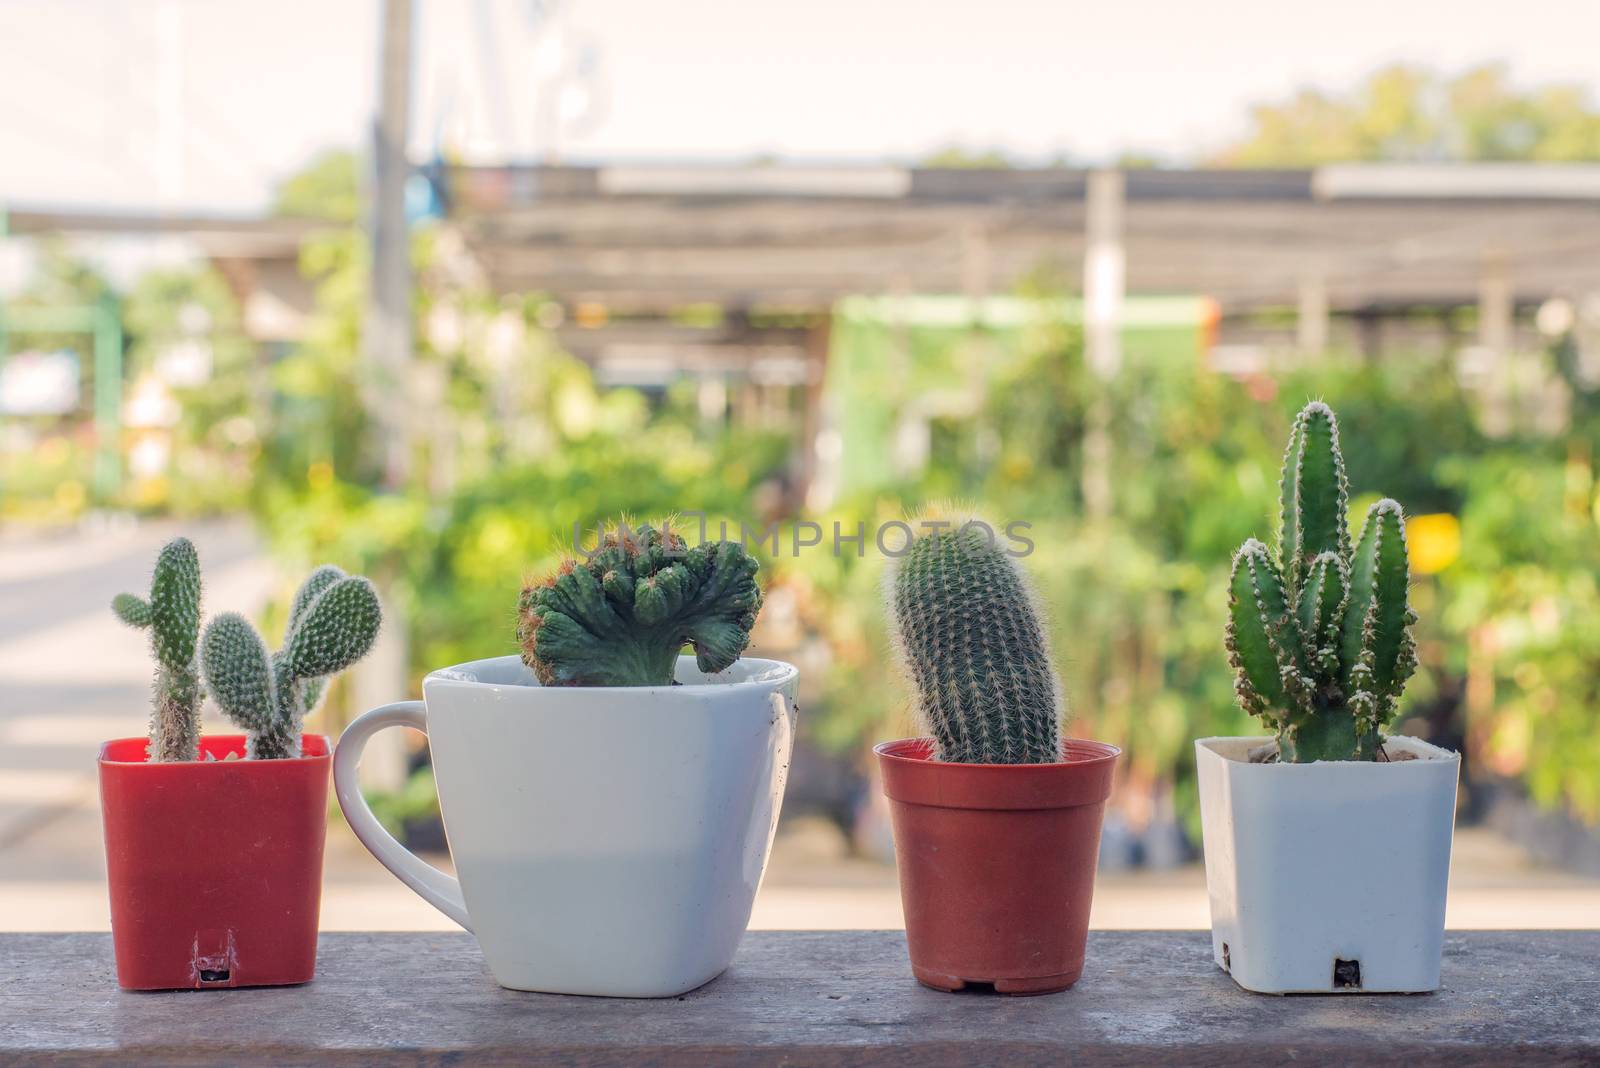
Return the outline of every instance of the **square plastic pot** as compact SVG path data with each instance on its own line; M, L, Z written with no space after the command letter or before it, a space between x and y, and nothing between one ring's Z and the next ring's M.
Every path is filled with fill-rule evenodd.
M221 735L202 738L200 762L148 763L145 738L118 739L101 747L99 766L113 937L119 987L136 990L221 988L298 984L312 979L315 968L323 859L332 745L326 736L306 735L301 758L280 760L225 760L229 753L244 757L244 735Z
M1390 762L1248 763L1248 750L1271 739L1218 737L1196 741L1206 872L1211 908L1214 960L1244 989L1264 993L1424 992L1438 990L1459 755L1411 738L1390 738L1388 746L1417 758Z

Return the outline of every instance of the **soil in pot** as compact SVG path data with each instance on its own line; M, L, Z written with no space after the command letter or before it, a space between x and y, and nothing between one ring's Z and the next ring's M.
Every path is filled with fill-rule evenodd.
M1118 749L1103 743L1073 740L1063 743L1067 759L1061 763L1005 765L943 763L931 760L932 740L912 739L882 744L876 748L890 805L912 970L919 982L942 991L986 986L1005 994L1043 994L1068 989L1081 975L1103 813Z

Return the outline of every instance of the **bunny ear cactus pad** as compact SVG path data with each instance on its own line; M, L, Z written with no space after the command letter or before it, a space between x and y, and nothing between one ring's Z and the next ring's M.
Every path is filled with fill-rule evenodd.
M292 634L297 630L311 602L330 585L347 576L343 570L334 565L322 565L312 572L302 584L291 605L287 633ZM303 685L303 704L307 714L317 707L327 680L323 678L306 679Z
M948 762L997 764L1048 763L1061 761L1059 729L1060 688L1031 592L1017 563L996 546L991 530L971 521L957 529L941 528L917 538L895 563L890 580L891 615L897 652L918 692L918 713L937 743L937 759Z
M200 625L201 576L197 552L189 539L179 537L162 548L154 568L148 600L129 593L119 594L112 602L113 611L122 622L137 629L148 629L157 669L153 685L153 707L150 728L150 760L154 762L191 761L198 758L200 704L203 696L196 656Z
M364 578L347 576L336 567L320 567L304 584L293 602L283 649L271 655L257 630L241 614L229 613L216 617L206 628L201 648L207 683L223 714L249 733L249 757L261 759L282 759L300 756L303 721L319 700L325 679L355 664L371 648L381 624L381 608L375 588Z
M1381 730L1391 720L1405 684L1416 667L1415 646L1409 628L1417 620L1408 603L1408 569L1403 510L1397 502L1385 498L1372 506L1353 548L1347 525L1348 492L1336 418L1327 405L1314 401L1297 416L1285 456L1281 490L1282 510L1277 559L1262 542L1250 538L1234 556L1226 643L1241 706L1277 732L1280 759L1290 762L1376 759L1382 741Z
M583 560L566 560L551 577L523 589L519 603L517 635L523 659L543 685L602 686L663 686L673 684L678 655L686 644L694 647L698 669L709 674L725 670L742 656L763 601L755 578L759 565L738 542L707 542L691 548L665 525L659 531L646 523L633 531L624 525L604 536L595 552Z
M278 708L272 659L263 639L252 624L240 614L230 612L215 617L206 628L203 644L207 680L213 698L228 717L252 736L252 755L258 755L256 739L273 733L277 725Z

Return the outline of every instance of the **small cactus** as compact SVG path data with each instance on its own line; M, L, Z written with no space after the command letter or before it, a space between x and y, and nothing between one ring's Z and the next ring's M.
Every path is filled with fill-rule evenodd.
M894 643L900 659L918 694L918 716L937 744L936 759L946 762L1000 764L1060 762L1060 688L1031 591L1018 564L995 544L992 530L975 521L956 527L945 526L918 536L895 563L888 578Z
M203 696L196 656L200 625L201 578L197 551L190 540L180 537L163 546L155 564L148 601L128 592L115 596L111 607L120 620L133 628L150 630L152 653L157 665L154 679L149 754L151 762L191 761L198 758L200 706Z
M1285 456L1281 489L1282 512L1277 556L1257 539L1247 540L1234 556L1226 643L1241 706L1276 731L1281 761L1376 760L1382 742L1381 729L1392 719L1397 701L1417 663L1409 627L1417 620L1407 601L1408 568L1403 509L1392 499L1374 503L1352 548L1347 519L1348 490L1335 415L1327 405L1313 401L1298 414Z
M206 683L223 714L249 733L247 757L259 759L282 759L300 756L303 719L316 707L326 679L355 663L371 648L381 624L381 610L376 591L366 578L350 576L328 564L311 573L293 600L282 649L273 655L252 624L239 613L223 613L206 626L201 648Z
M568 559L552 576L523 588L519 601L517 636L523 659L543 685L606 686L664 686L673 684L678 656L686 644L694 647L698 668L705 673L723 672L746 650L763 597L755 579L759 564L737 541L706 542L691 548L664 523L660 531L645 523L635 530L619 523L584 560Z

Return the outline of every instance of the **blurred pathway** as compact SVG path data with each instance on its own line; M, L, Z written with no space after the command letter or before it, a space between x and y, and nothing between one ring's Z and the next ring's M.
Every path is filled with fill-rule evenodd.
M27 537L0 532L0 930L106 930L108 919L94 758L99 742L146 731L150 669L145 637L120 625L108 610L109 599L120 590L144 592L155 553L178 529L171 524L147 524L100 532ZM755 929L889 928L903 925L893 866L848 855L840 833L824 820L802 818L784 821L752 920ZM1457 834L1448 923L1457 928L1576 928L1600 925L1600 881L1534 867L1513 845L1483 829L1466 829ZM326 930L448 929L454 926L381 869L336 816L330 824L322 922ZM1204 928L1209 922L1202 870L1197 865L1175 871L1102 874L1091 921L1098 928ZM206 611L255 611L273 588L276 576L244 520L184 524L199 549L206 576ZM208 711L208 730L220 725Z
M95 533L70 532L28 536L0 535L0 878L20 875L19 850L50 849L52 825L81 823L87 813L98 826L94 755L100 741L145 733L148 715L151 666L146 637L120 624L108 609L111 596L124 590L145 595L155 554L178 530L173 524L128 525ZM261 605L273 577L243 520L187 524L205 567L207 606L232 605L248 611ZM85 859L69 854L57 858L57 870L76 874ZM97 856L89 870L100 871Z

